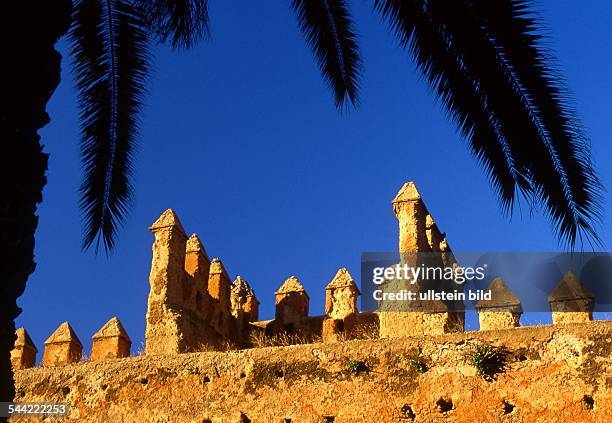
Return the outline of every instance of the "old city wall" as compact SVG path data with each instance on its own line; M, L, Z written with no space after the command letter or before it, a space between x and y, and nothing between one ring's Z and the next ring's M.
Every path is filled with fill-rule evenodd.
M335 422L475 422L546 422L561 421L604 422L612 416L612 321L593 322L447 334L438 336L338 342L220 352L143 356L66 365L62 367L25 369L16 372L18 401L66 401L72 407L67 421L108 422ZM489 381L479 375L471 362L476 345L488 344L505 351L505 367ZM427 369L421 373L413 363L418 357Z
M548 297L553 325L520 327L521 302L501 278L494 279L489 287L493 297L477 302L479 330L464 332L464 313L449 301L426 311L395 310L382 303L375 312L359 312L357 302L360 291L347 268L340 268L325 288L325 314L309 316L309 295L296 276L287 277L275 293L275 315L273 320L259 321L259 301L247 281L238 275L233 282L220 259L210 259L197 235L187 236L176 214L170 208L149 228L154 235L146 325L144 355L131 358L131 340L118 318L111 318L94 336L89 360L83 360L83 345L68 322L62 323L45 342L40 367L35 367L38 350L24 328L19 328L11 358L17 386L16 402L64 402L71 406L68 418L60 421L119 422L326 422L426 422L430 421L483 422L542 422L561 421L604 422L612 416L612 321L593 321L594 296L575 274L568 271ZM457 263L446 239L430 215L413 183L405 184L391 203L399 224L399 252L404 253L436 252L445 266Z

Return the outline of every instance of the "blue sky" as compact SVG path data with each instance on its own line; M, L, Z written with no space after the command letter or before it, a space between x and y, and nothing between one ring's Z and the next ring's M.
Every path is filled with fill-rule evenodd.
M558 251L560 247L548 222L540 213L517 208L511 220L503 216L484 173L431 94L409 58L372 9L370 1L352 1L365 66L360 108L339 113L297 28L288 2L248 2L232 0L210 2L212 38L187 52L173 52L164 47L156 47L136 166L134 207L122 231L116 251L109 258L80 250L82 231L77 192L81 177L76 99L69 61L63 61L62 82L47 107L52 121L42 132L42 141L51 157L36 244L37 268L18 303L24 310L16 325L26 327L41 352L44 341L61 322L69 320L89 353L92 335L112 316L119 316L132 339L134 352L143 340L152 240L147 228L167 207L175 209L188 233L198 233L210 255L221 257L232 277L240 275L252 284L262 304L260 318L273 318L273 293L289 275L298 275L311 296L311 314L323 313L324 287L340 267L346 266L358 280L360 256L363 251L396 251L398 226L389 203L404 182L415 180L428 207L455 251ZM587 8L569 0L545 0L536 5L546 25L548 35L592 145L594 163L605 187L612 187L610 132L612 120L612 57L609 53L611 3L601 0L591 0ZM607 250L612 246L610 204L606 201L603 224L599 229ZM59 43L60 50L67 56L66 42ZM535 323L549 318L545 315L532 318Z

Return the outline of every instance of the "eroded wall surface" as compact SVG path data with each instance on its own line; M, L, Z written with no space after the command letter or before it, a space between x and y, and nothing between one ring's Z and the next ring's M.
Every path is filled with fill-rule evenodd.
M18 402L48 401L67 402L71 407L69 418L60 421L99 422L374 422L603 422L612 421L612 321L596 321L587 323L543 326L447 334L435 336L352 341L233 351L134 357L68 365L55 368L35 368L16 371L17 397ZM470 363L475 347L485 343L505 352L505 369L486 381ZM420 357L428 369L421 374L413 364L414 357Z

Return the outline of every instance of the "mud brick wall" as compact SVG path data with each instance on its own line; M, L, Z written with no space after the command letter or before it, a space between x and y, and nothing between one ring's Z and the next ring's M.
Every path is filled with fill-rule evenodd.
M16 371L17 400L21 402L44 401L68 402L71 407L70 416L61 422L335 422L550 422L554 421L605 422L612 418L612 321L593 322L456 333L432 336L350 341L231 351L133 357L47 368L43 367ZM476 346L485 344L504 352L504 368L487 381L471 363ZM415 357L426 366L415 366ZM23 418L11 421L36 421Z

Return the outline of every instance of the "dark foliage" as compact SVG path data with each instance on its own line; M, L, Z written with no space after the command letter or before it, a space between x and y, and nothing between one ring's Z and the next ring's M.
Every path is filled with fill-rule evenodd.
M361 360L351 359L347 364L347 370L351 373L369 372L370 368L366 362Z
M201 39L209 35L209 28L208 0L139 0L136 4L143 12L146 17L148 27L161 43L169 42L173 48L191 48Z
M413 357L409 359L410 364L413 369L419 373L423 373L427 372L428 368L427 364L426 363L422 358L417 356L418 357Z
M82 143L81 147L85 177L81 187L81 204L85 217L84 249L95 243L97 249L101 239L107 252L113 248L118 226L128 212L132 193L131 183L132 165L138 118L147 70L147 35L139 11L123 0L79 0L75 6L71 34L73 59L76 71L81 119Z
M499 197L503 212L512 213L517 197L526 199L531 207L545 207L557 234L573 248L577 241L599 242L594 226L600 215L600 185L590 162L589 148L569 103L562 80L552 66L553 60L541 44L538 25L527 0L374 0L376 7L389 22L455 123L486 171ZM71 34L81 112L85 179L81 187L85 226L84 246L98 245L101 239L107 252L112 249L118 228L128 212L131 195L131 165L135 144L138 117L147 69L147 35L178 48L189 48L209 33L207 0L77 0ZM348 102L357 105L361 67L361 60L353 24L346 0L291 0L299 25L314 54L323 76L333 91L337 107L341 108Z
M469 358L470 364L476 368L477 375L488 381L494 380L497 374L504 371L507 353L504 349L495 348L487 344L480 344L475 347Z
M573 247L577 240L600 241L592 226L600 214L599 182L592 170L588 147L567 98L562 81L551 66L552 60L540 44L537 22L529 8L529 2L518 0L375 0L376 7L390 23L403 45L407 47L432 88L469 143L476 157L482 162L500 198L503 211L512 212L516 195L521 194L533 205L541 205L546 208L558 236Z
M305 37L308 44L313 51L323 76L335 94L336 106L340 109L348 98L353 105L357 104L361 66L361 60L352 21L345 0L292 0L292 6L297 16L299 25Z

